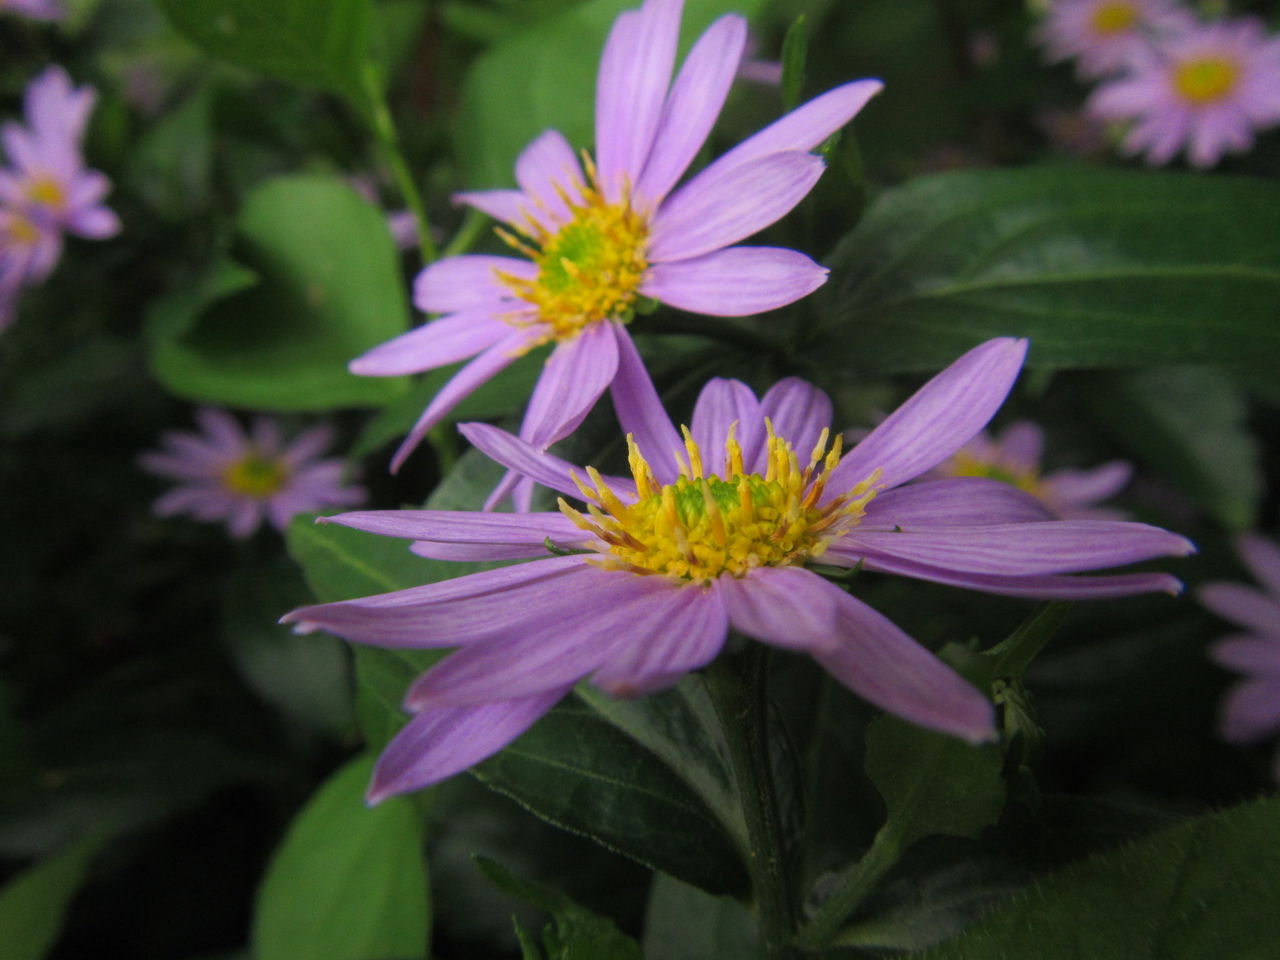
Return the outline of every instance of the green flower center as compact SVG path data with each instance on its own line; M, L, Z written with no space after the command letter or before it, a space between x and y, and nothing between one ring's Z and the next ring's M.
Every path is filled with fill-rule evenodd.
M255 453L252 452L226 469L223 474L223 481L228 489L240 495L257 499L266 499L278 493L285 485L289 476L287 468L278 461L265 458Z

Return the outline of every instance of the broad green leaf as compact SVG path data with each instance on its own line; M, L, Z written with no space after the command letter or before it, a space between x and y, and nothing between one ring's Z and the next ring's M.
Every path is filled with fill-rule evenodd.
M61 930L66 909L84 880L91 860L101 845L100 839L92 838L78 843L15 876L0 889L0 942L5 960L41 960L53 947Z
M612 921L582 907L558 890L517 877L499 863L484 857L476 857L477 866L493 884L506 893L552 914L555 923L544 928L543 943L547 960L643 960L639 945L620 931ZM525 956L538 956L530 937L521 929L517 929Z
M450 574L448 569L459 565L425 559L410 552L409 541L369 533L330 523L317 523L313 516L304 515L294 518L286 533L288 553L301 568L308 585L320 602L333 602L403 589L442 579Z
M261 185L248 197L237 221L236 262L217 263L211 276L193 290L171 295L155 307L149 325L152 371L172 391L196 401L274 410L327 410L346 406L381 405L406 388L400 378L359 377L346 372L349 360L407 329L407 308L397 252L380 213L344 183L325 177L298 176L277 179Z
M759 950L754 918L743 904L731 897L716 897L659 872L654 878L645 915L643 945L645 956L665 960L746 960L757 955Z
M1243 530L1253 526L1263 485L1258 440L1248 424L1249 408L1241 392L1225 373L1211 368L1179 367L1139 372L1096 382L1085 400L1096 412L1098 421L1138 455L1146 466L1171 482L1228 529Z
M958 937L919 956L921 960L1003 960L1010 957L1034 957L1038 960L1074 960L1087 957L1132 960L1200 960L1220 957L1235 960L1268 960L1280 941L1280 911L1276 911L1276 891L1280 886L1280 799L1274 797L1194 819L1156 833L1116 851L1096 855L1037 882Z
M255 960L361 960L424 956L429 940L430 904L420 819L409 799L393 797L371 809L362 798L374 765L372 756L354 760L325 782L292 823L265 876L257 898L252 937Z
M636 7L634 0L589 0L566 11L513 34L495 45L475 62L464 82L458 121L459 150L470 187L504 187L514 184L513 162L521 150L548 127L560 130L575 147L589 147L593 139L594 88L599 58L609 27L620 12ZM720 14L734 12L752 15L762 0L687 0L682 31L685 47Z
M1049 367L1087 367L1186 362L1258 362L1280 348L1275 309L1280 293L1280 187L1261 181L1171 173L1034 168L951 173L917 179L883 194L827 261L833 276L818 300L818 314L829 326L807 349L815 367L844 370L850 365L881 371L938 369L981 340L1005 334L1032 338L1031 364Z
M712 811L663 760L624 734L591 709L570 698L552 711L506 749L472 770L485 784L513 798L540 817L573 832L588 835L607 847L713 893L739 893L747 887L747 876L736 845Z
M265 72L280 79L336 92L362 104L362 71L368 52L373 11L370 0L160 0L160 5L174 27L209 54L250 69Z

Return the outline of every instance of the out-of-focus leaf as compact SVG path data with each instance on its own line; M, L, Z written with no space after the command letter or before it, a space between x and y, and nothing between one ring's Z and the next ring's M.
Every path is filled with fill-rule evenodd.
M137 348L121 339L98 337L80 342L74 351L66 351L51 362L38 366L28 364L14 371L20 375L5 383L0 404L0 435L12 439L37 431L66 426L73 422L99 415L105 406L136 397L136 376L142 363Z
M851 364L883 371L937 369L979 341L1001 334L1031 337L1031 363L1048 367L1094 367L1176 362L1257 361L1280 350L1280 326L1274 322L1280 291L1280 187L1260 181L1170 173L1034 168L1021 170L971 171L926 177L886 192L827 261L834 276L820 296L818 313L830 324L810 347L815 367L844 370Z
M527 144L547 128L558 128L574 146L588 146L593 140L594 85L599 55L609 28L619 12L636 7L633 0L590 0L501 40L475 62L464 83L458 123L458 142L462 169L468 171L468 187L499 187L512 185L514 159ZM762 0L687 0L682 33L685 48L716 16L731 12L753 15Z
M256 960L357 960L424 956L429 941L430 905L420 820L410 800L393 797L370 809L362 799L373 768L373 758L366 756L351 762L323 784L294 821L270 865L258 895L252 935Z
M213 87L207 84L197 88L179 107L164 116L136 142L127 176L130 188L141 196L161 215L171 219L182 219L204 209L210 200L213 151L212 130Z
M644 960L639 945L620 931L612 921L582 907L558 890L517 877L499 863L484 857L476 857L476 863L485 876L497 887L510 895L553 914L554 925L548 925L543 931L543 945L548 960ZM518 927L524 957L538 956L530 938Z
M397 252L380 213L343 182L323 177L299 176L276 179L257 188L247 199L237 222L237 259L241 264L218 263L211 277L193 291L182 291L158 303L150 319L151 361L154 374L172 391L197 401L275 410L327 410L345 406L381 405L405 388L403 379L356 377L345 370L351 358L407 329L407 310Z
M595 711L569 699L548 714L505 750L474 768L474 773L489 786L512 797L538 816L573 832L588 835L607 847L713 893L739 893L747 887L747 876L736 844L717 817L664 760L619 731Z
M16 876L0 889L0 942L5 960L40 960L47 955L59 935L66 909L85 878L91 859L101 845L100 839L92 838L78 843Z
M757 955L759 950L754 918L744 905L731 897L716 897L661 873L655 876L651 889L645 919L643 944L645 956L665 960L743 960Z
M1262 487L1258 442L1248 423L1248 404L1230 377L1212 368L1179 367L1143 371L1099 382L1085 397L1102 424L1138 455L1143 465L1170 481L1228 529L1243 530L1253 526Z
M362 100L362 71L368 51L373 11L370 0L160 0L160 5L173 26L208 53L250 69L264 72L287 81L312 86L342 94L361 104Z
M1209 957L1267 960L1280 940L1280 911L1276 911L1275 892L1280 883L1280 799L1272 798L1197 818L1154 834L1117 851L1096 855L1039 881L955 939L918 956L923 960L989 960L1033 956L1040 960L1065 960L1084 957L1113 957L1128 960L1202 960Z

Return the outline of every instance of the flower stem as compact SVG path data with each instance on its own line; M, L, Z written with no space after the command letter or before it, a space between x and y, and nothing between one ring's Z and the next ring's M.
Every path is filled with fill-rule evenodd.
M886 872L899 861L902 846L896 828L891 824L887 824L877 834L871 846L863 857L846 871L840 879L840 885L834 895L824 902L812 919L801 931L795 941L798 946L809 951L819 950L828 945L849 916L873 889Z
M791 943L795 927L793 900L785 866L784 835L770 761L766 688L765 650L752 643L744 653L722 657L707 671L707 683L728 747L729 756L750 844L749 864L760 934L768 960L790 960L798 955Z
M400 147L399 139L391 113L386 101L378 71L373 64L368 63L363 73L367 116L400 192L414 218L424 265L436 260L438 255L430 230L430 226L422 199Z

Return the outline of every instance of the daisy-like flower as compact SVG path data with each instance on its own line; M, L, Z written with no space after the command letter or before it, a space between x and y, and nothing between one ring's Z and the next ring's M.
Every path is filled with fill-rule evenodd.
M984 477L1010 484L1040 499L1057 516L1064 519L1121 519L1123 512L1096 506L1097 502L1116 495L1132 477L1132 466L1124 461L1113 461L1088 470L1061 470L1042 476L1040 464L1044 445L1044 431L1031 421L1016 421L995 437L983 431L934 471L934 475Z
M1044 19L1037 27L1034 37L1044 46L1046 58L1051 61L1075 60L1077 74L1083 78L1097 78L1123 70L1136 58L1145 54L1157 38L1192 26L1194 21L1190 14L1174 0L1052 0Z
M747 42L746 20L733 14L720 18L699 38L671 83L683 0L647 0L640 9L622 13L612 27L600 63L596 97L595 156L578 158L563 136L552 129L539 137L518 157L515 173L520 189L465 193L456 198L503 221L502 237L525 258L473 255L446 258L427 267L415 281L415 302L423 311L447 314L357 357L349 366L357 375L390 376L420 372L475 356L432 400L392 460L393 470L456 404L520 355L543 342L556 344L528 405L520 436L541 450L572 432L612 381L618 366L618 337L644 300L656 300L686 311L724 316L748 315L784 306L810 293L825 281L827 271L802 253L787 249L735 245L788 213L813 188L825 165L810 152L851 119L883 85L873 79L850 83L823 94L756 134L677 187L704 142L727 96ZM527 484L516 501L527 507Z
M343 484L346 464L339 458L319 459L332 442L331 430L323 426L309 429L287 444L275 419L259 416L248 433L230 413L206 407L195 414L202 432L172 431L161 436L162 450L141 455L139 464L150 473L179 481L179 485L156 501L153 511L162 518L184 513L204 522L225 521L232 537L245 538L254 533L264 519L282 531L294 515L333 507L358 505L366 499L363 488Z
M1199 590L1199 601L1215 614L1243 628L1243 632L1223 638L1211 648L1210 655L1219 665L1244 675L1223 704L1220 727L1222 737L1229 742L1246 743L1265 739L1280 732L1280 551L1275 543L1257 535L1244 535L1236 542L1239 556L1263 590L1235 583L1221 582L1207 584ZM1280 782L1280 754L1278 750L1272 767L1275 779Z
M0 203L0 330L4 329L12 319L23 287L39 283L49 275L60 257L62 244L60 232L45 221L19 209L9 209Z
M1280 38L1267 36L1260 22L1253 18L1241 18L1197 27L1172 37L1132 66L1130 74L1098 86L1085 108L1104 120L1133 122L1122 146L1126 153L1144 153L1148 164L1166 164L1183 147L1192 166L1211 167L1226 153L1245 151L1253 144L1255 130L1280 123Z
M541 559L398 592L301 608L283 618L303 629L323 629L356 641L391 647L460 647L412 684L404 704L416 715L382 755L370 792L371 801L441 780L479 761L515 738L584 677L612 695L635 696L661 689L716 658L731 628L770 645L808 653L851 690L912 722L976 742L994 737L992 706L986 697L880 614L804 565L809 562L894 573L1000 594L1053 598L1112 597L1181 587L1165 573L1074 577L1077 572L1192 551L1189 541L1163 530L1135 523L1055 520L1040 501L1006 484L972 477L903 485L948 458L986 424L1010 389L1024 358L1026 341L995 339L971 351L928 383L846 455L828 428L832 405L824 393L798 379L783 380L759 399L741 382L718 379L707 384L682 434L669 421L630 341L617 332L620 363L613 399L628 436L631 478L605 477L592 468L576 468L495 427L467 423L462 430L477 447L509 468L587 504L581 510L562 500L559 513L502 514L437 511L378 511L338 515L333 523L410 540L420 556L458 560ZM583 553L547 556L546 542Z
M0 0L0 12L12 12L33 20L50 21L57 21L66 17L66 9L61 0Z

